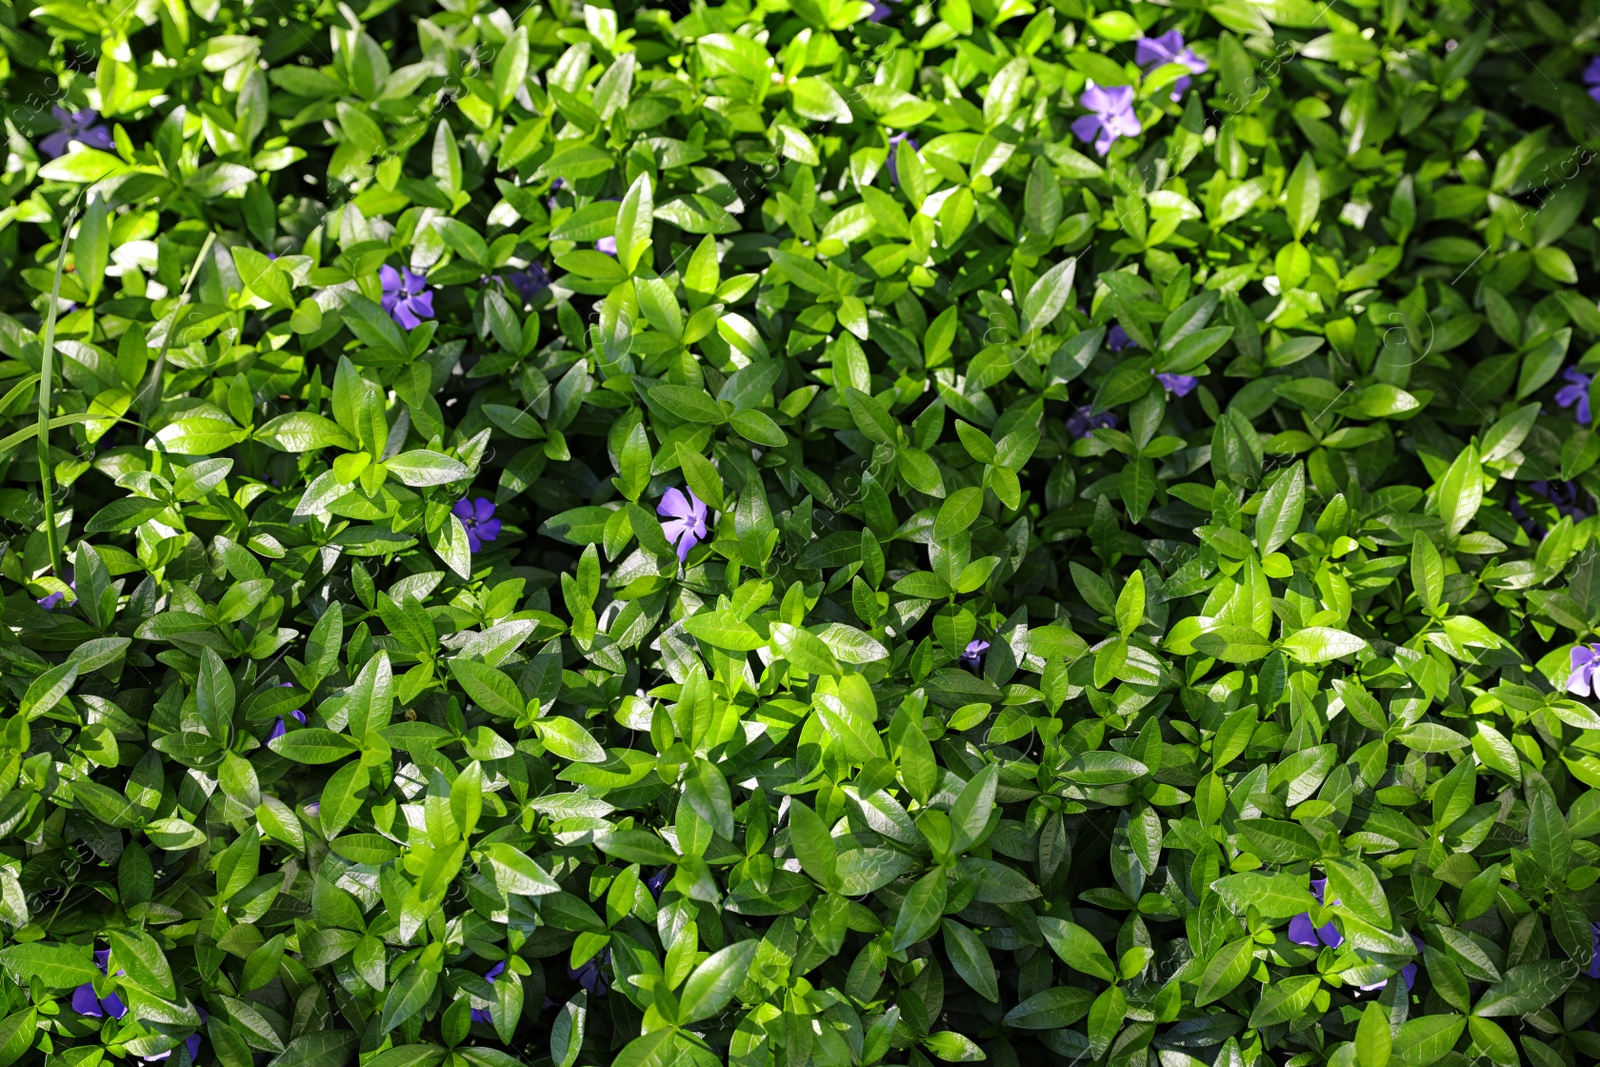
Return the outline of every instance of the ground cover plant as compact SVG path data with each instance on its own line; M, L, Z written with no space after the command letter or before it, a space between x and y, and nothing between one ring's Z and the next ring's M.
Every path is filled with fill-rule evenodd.
M265 0L4 1L0 17L0 970L0 1066L479 1067L997 1063L1576 1067L1600 1060L1600 566L1596 560L1600 253L1592 164L1600 147L1600 3L1447 1L766 0L718 5Z

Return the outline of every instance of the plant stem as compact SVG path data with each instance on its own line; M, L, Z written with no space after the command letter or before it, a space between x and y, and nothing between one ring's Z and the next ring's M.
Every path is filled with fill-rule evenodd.
M172 320L163 339L162 345L149 379L141 391L139 398L140 411L144 421L148 424L160 401L161 381L164 371L166 355L176 328L178 314L186 302L191 289L216 237L215 231L210 231L206 235L198 255L189 272L172 313Z
M62 231L61 246L58 252L50 304L46 313L39 390L37 429L37 450L47 543L52 575L61 577L61 551L56 524L53 482L49 459L50 447L49 439L57 314L66 253L72 228L76 221L82 194L78 202L74 202Z

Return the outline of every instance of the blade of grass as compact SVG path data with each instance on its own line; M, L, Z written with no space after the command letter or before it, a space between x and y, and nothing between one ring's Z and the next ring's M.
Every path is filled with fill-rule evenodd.
M141 416L148 423L159 404L166 357L177 322L178 315L187 302L190 291L202 266L205 262L216 236L215 231L210 231L206 235L198 255L189 272L172 313L172 319L164 337L161 348L149 379L141 390L138 401Z
M55 332L58 314L59 298L69 237L77 218L82 197L81 192L78 201L74 202L62 231L61 246L58 252L50 303L47 309L42 347L37 426L37 452L48 550L52 574L59 577L61 572L61 551L55 519L54 487L49 458L55 343Z

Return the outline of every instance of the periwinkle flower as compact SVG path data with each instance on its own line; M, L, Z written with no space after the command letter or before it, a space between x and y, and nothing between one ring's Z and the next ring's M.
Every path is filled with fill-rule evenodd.
M557 193L564 185L564 180L558 177L553 182L550 189L550 195L547 201L547 208L553 210L557 204Z
M603 997L608 994L610 986L610 976L602 969L603 965L609 963L611 954L608 947L598 955L589 959L578 969L567 967L568 977L578 982L581 987L592 996Z
M1592 58L1583 73L1583 80L1588 87L1588 94L1600 104L1600 56Z
M618 246L616 236L605 236L596 241L594 246L596 250L608 255L615 256L618 254Z
M1560 514L1570 517L1576 522L1588 517L1589 512L1580 505L1582 491L1576 482L1571 481L1559 482L1538 481L1530 483L1530 489L1546 497L1555 507Z
M867 18L874 23L880 23L887 19L893 12L892 8L882 0L870 0L873 9Z
M890 136L888 146L887 171L892 183L899 186L896 156L900 143L909 143L914 152L920 149L920 145L907 131Z
M1600 649L1592 645L1580 645L1573 648L1570 653L1570 671L1566 685L1566 689L1569 694L1586 698L1590 697L1596 690L1594 675L1600 667Z
M493 1022L490 1009L479 1009L473 1008L470 1012L471 1021L487 1023ZM503 961L492 966L484 975L486 981L493 986L497 977L505 971L506 965Z
M1090 405L1079 405L1067 419L1066 428L1070 436L1076 439L1088 438L1092 430L1099 428L1114 429L1119 421L1113 412L1106 412L1099 415L1092 415Z
M1199 380L1196 376L1168 373L1155 374L1157 379L1169 393L1181 398L1186 396L1196 388Z
M57 591L47 594L45 597L37 599L37 604L46 611L50 611L65 600L65 593ZM69 587L75 592L75 580L69 583Z
M399 270L387 264L381 267L379 272L383 295L381 305L391 316L397 324L408 330L413 329L423 321L434 317L433 292L428 288L425 276L404 268Z
M1110 351L1118 352L1127 348L1136 346L1136 342L1131 338L1120 324L1112 324L1107 332L1104 343Z
M657 507L657 514L668 519L661 527L669 541L675 543L680 562L685 562L689 551L708 536L708 506L693 494L692 489L687 495L675 487L667 489Z
M1142 38L1137 42L1135 63L1146 72L1153 68L1171 63L1181 64L1194 74L1204 73L1208 68L1207 63L1186 46L1181 31L1174 29L1155 38ZM1191 78L1185 74L1175 82L1171 98L1178 102L1191 83Z
M1588 426L1592 421L1592 415L1588 392L1594 376L1585 374L1574 367L1567 367L1563 374L1563 379L1569 383L1558 390L1554 399L1561 408L1574 407L1575 418L1581 425Z
M463 498L452 507L452 513L461 520L467 534L470 550L475 553L481 551L484 543L496 541L502 527L501 521L494 517L497 506L486 498L480 497L473 501Z
M198 1034L194 1034L185 1039L184 1044L188 1051L191 1062L197 1060L200 1043L200 1038ZM152 1063L169 1060L172 1050L165 1051L147 1056L138 1057L144 1062Z
M58 129L40 141L39 150L51 159L58 158L66 152L70 143L77 142L89 147L110 151L114 149L114 142L110 130L101 123L101 116L93 109L85 109L74 112L52 105L52 115L58 124Z
M1571 518L1573 522L1580 522L1591 514L1584 505L1586 494L1576 482L1570 481L1560 482L1537 481L1528 483L1529 491L1545 497L1552 504L1559 515ZM1543 524L1532 516L1514 495L1507 503L1508 510L1512 516L1531 537L1538 537L1544 530Z
M1415 963L1408 963L1401 967L1401 975L1409 992L1413 989L1418 968ZM1367 992L1380 990L1386 987L1388 979L1384 978L1374 983L1357 986L1361 990ZM1423 947L1423 942L1413 933L1410 938L1420 953Z
M286 721L285 717L279 717L276 721L267 738L268 742L279 737L285 736L287 732ZM295 709L288 714L303 726L308 720L303 710Z
M84 983L75 989L71 998L71 1008L78 1014L85 1017L102 1018L108 1015L115 1019L120 1019L127 1014L128 1009L115 992L103 997L96 996L92 983ZM109 949L94 951L94 960L102 975L106 973L110 954ZM125 973L119 970L118 975Z
M646 880L645 886L655 900L659 903L661 895L665 887L672 877L675 869L671 867L664 867Z
M1592 949L1590 964L1588 968L1582 973L1591 978L1600 979L1600 923L1591 923Z
M1345 940L1331 920L1320 928L1313 925L1308 911L1294 917L1289 924L1288 939L1294 943L1315 948L1319 943L1336 948ZM1311 890L1319 905L1324 903L1326 879L1312 879L1310 883Z
M525 302L531 302L537 295L550 287L551 280L543 265L537 262L532 262L526 268L508 273L504 278Z
M974 639L969 642L964 652L958 657L958 662L976 671L981 669L983 656L990 647L990 643L979 639Z
M1098 154L1105 156L1119 137L1138 135L1143 129L1133 109L1134 91L1132 86L1100 87L1090 81L1078 101L1092 113L1080 117L1072 125L1072 131L1082 142L1093 142Z

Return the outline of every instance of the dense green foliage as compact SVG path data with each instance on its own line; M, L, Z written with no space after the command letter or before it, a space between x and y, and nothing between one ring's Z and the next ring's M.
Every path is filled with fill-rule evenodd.
M0 969L0 1067L160 1060L174 1067L463 1067L997 1063L1576 1067L1600 1059L1600 565L1597 554L1600 207L1588 172L1600 145L1600 3L1466 0L1033 0L743 0L717 7L298 0L0 0Z

